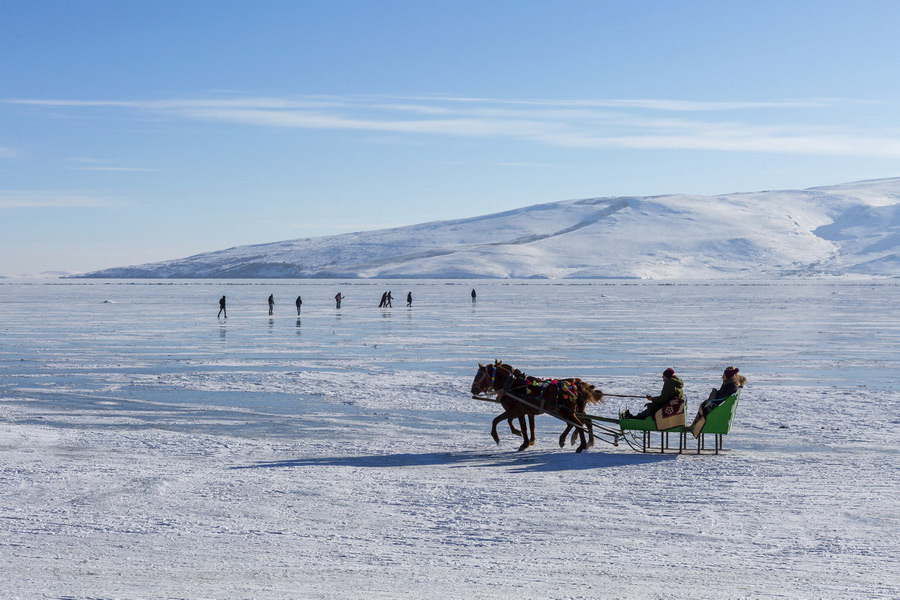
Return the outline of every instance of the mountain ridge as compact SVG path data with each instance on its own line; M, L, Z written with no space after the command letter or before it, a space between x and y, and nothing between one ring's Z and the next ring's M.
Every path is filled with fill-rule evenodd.
M600 197L545 203L477 216L394 228L242 246L198 254L181 259L94 271L77 277L106 278L578 278L699 279L795 276L900 276L900 177L796 190L781 190L705 196L684 194Z

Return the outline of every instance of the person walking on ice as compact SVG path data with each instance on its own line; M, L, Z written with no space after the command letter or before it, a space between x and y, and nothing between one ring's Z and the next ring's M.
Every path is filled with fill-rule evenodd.
M297 309L297 313L299 316L301 312L302 300L301 295L300 297L299 294L295 302L296 308Z
M471 294L472 303L475 303L476 301L476 297L477 297L475 289L472 289Z
M274 298L272 294L268 297L269 316L273 315L274 303Z
M336 309L340 309L342 300L346 297L339 292L338 292L335 297L336 305Z
M221 317L223 313L227 320L226 300L226 296L224 294L219 301L219 312L217 317Z
M407 307L411 307L412 303L412 295L411 291L409 291L407 297Z

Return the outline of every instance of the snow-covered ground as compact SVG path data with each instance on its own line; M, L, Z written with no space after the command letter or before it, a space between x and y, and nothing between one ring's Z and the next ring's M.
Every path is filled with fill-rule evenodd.
M897 465L900 385L900 286L895 282L762 282L284 281L105 281L0 282L0 561L3 565L2 598L900 598L900 469ZM731 363L749 378L724 455L644 455L601 443L583 455L556 446L560 422L539 416L537 446L522 453L507 430L499 447L488 436L495 405L470 400L469 389L477 364L499 358L537 375L579 375L611 393L657 393L662 369L671 366L685 379L690 413ZM621 403L613 399L591 412L613 416ZM375 308L386 289L394 291L393 309ZM229 319L216 319L220 295L228 297ZM340 290L348 297L338 312L331 298ZM275 294L275 315L267 316L266 297ZM298 293L304 300L302 317L292 307Z

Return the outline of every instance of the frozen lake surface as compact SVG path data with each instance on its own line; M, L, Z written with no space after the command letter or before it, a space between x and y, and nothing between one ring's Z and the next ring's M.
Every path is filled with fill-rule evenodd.
M900 285L893 281L661 282L619 281L69 281L0 283L0 556L6 568L3 598L900 598L898 428L900 417ZM644 455L602 444L580 455L556 445L560 422L539 416L537 446L522 453L507 430L499 447L488 436L496 406L470 400L469 388L478 363L499 358L537 376L580 376L609 393L658 394L662 369L672 366L685 381L689 416L730 363L749 378L724 455ZM590 412L613 417L624 401L612 399ZM393 309L376 309L383 290L395 295ZM228 298L228 319L217 319L218 297ZM267 295L275 294L275 314L268 316ZM346 296L340 312L333 305L338 290ZM294 309L296 295L304 297L301 316Z

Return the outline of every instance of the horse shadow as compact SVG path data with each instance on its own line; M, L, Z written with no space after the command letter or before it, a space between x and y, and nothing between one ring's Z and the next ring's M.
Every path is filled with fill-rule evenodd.
M453 468L507 468L516 473L572 471L611 468L654 463L676 459L676 454L630 454L593 452L581 453L553 451L501 452L488 453L475 451L458 452L404 453L377 455L361 455L301 458L278 461L260 462L248 465L230 467L234 469L267 469L313 467L396 468L430 466Z
M635 454L592 452L582 453L551 451L537 452L516 457L519 464L513 466L512 471L516 473L576 471L583 470L617 468L635 465L650 464L676 459L676 455L670 454Z

